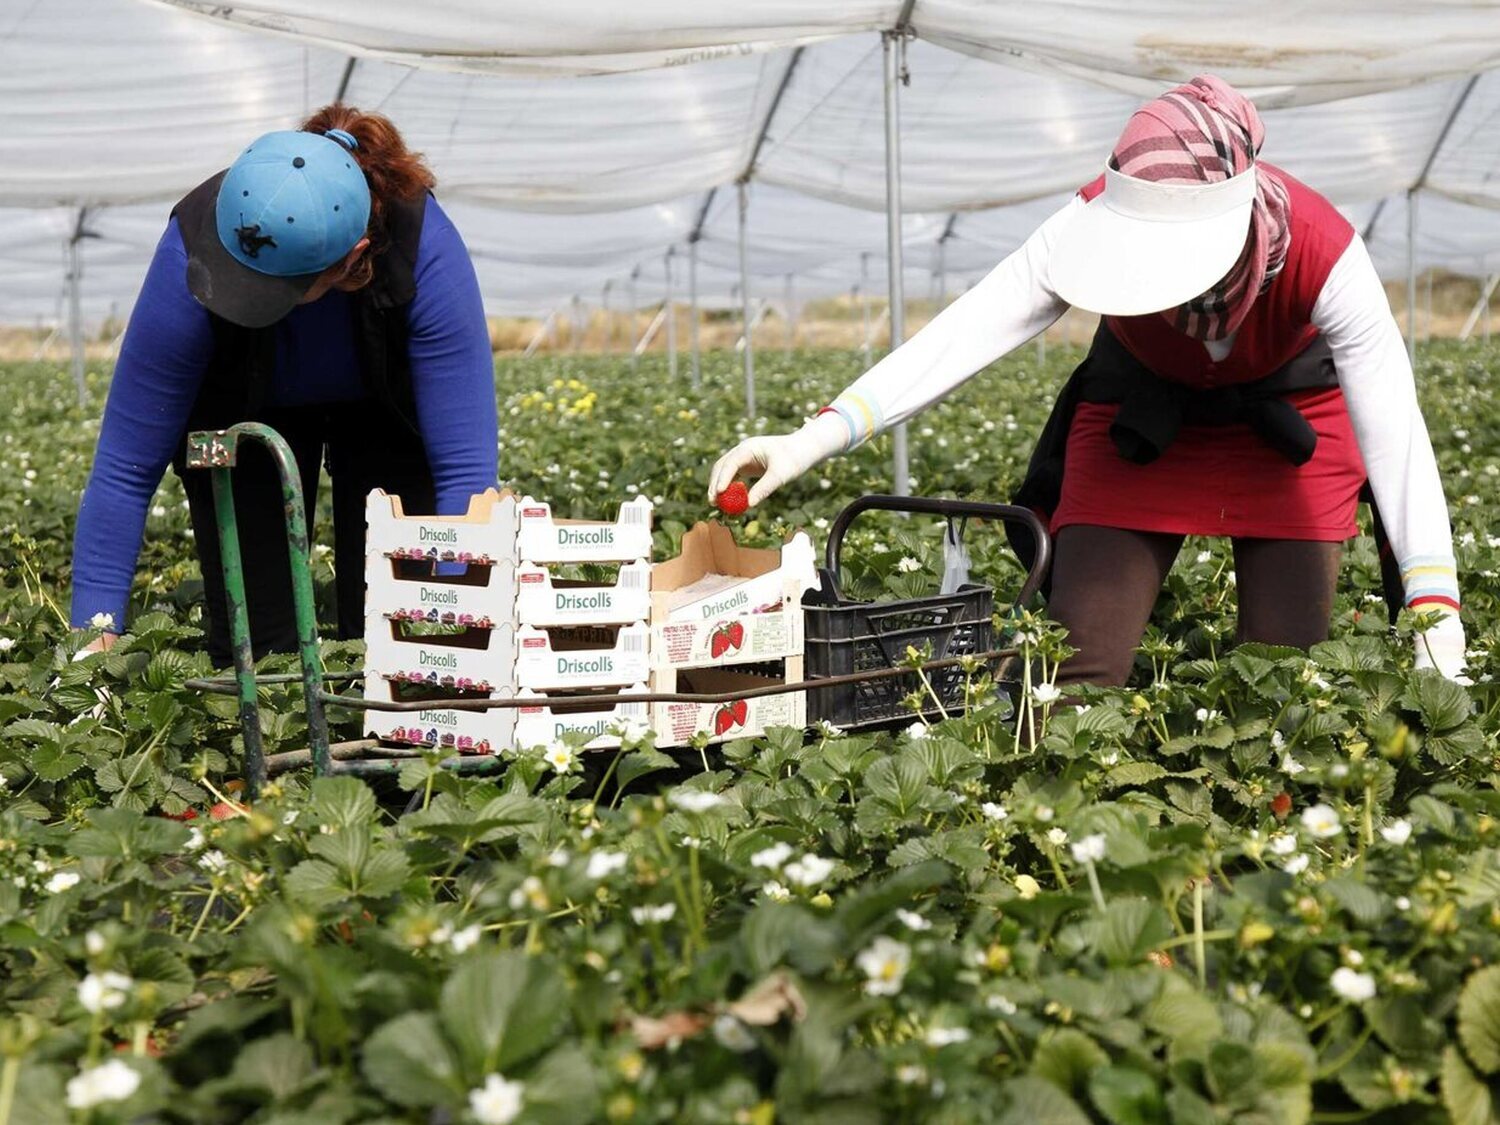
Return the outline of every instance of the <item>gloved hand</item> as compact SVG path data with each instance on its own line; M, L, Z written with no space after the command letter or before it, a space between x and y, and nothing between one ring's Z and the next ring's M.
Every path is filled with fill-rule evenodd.
M1464 685L1472 684L1472 680L1464 674L1466 641L1459 614L1451 609L1434 610L1422 607L1425 612L1442 614L1436 624L1414 636L1415 667L1419 669L1435 669L1448 679Z
M745 470L758 471L759 479L749 491L748 498L751 506L757 505L782 485L796 478L826 458L844 450L848 437L848 430L844 422L835 414L821 414L792 434L756 436L745 439L718 459L711 472L708 499L710 504Z

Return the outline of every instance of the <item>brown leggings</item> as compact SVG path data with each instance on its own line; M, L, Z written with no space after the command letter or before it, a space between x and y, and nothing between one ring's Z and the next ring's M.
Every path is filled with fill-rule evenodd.
M1059 682L1124 685L1131 671L1135 655L1159 592L1184 540L1182 535L1143 532L1087 525L1072 525L1061 530L1056 537L1049 615L1069 630L1068 644L1079 651L1062 667ZM1248 538L1232 540L1239 606L1236 640L1306 647L1326 639L1340 561L1342 543Z

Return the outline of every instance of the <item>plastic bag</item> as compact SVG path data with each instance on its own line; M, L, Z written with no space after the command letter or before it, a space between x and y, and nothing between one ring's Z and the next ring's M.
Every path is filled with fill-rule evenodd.
M971 560L966 547L959 538L955 522L951 518L947 523L944 536L943 553L943 571L940 588L940 595L953 594L970 581Z

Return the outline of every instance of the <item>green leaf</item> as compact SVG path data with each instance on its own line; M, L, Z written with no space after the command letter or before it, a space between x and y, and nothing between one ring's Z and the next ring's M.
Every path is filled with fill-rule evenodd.
M586 1053L579 1047L569 1044L558 1047L543 1058L524 1075L523 1120L541 1125L567 1125L599 1119L600 1080Z
M1489 966L1474 973L1464 985L1458 1002L1458 1035L1469 1060L1480 1073L1489 1075L1500 1071L1500 966Z
M828 925L801 906L790 903L764 902L753 908L745 918L738 935L750 972L758 978L788 960L807 972L816 972L827 966L840 951L837 937Z
M1456 830L1457 818L1454 809L1449 805L1426 794L1421 794L1412 798L1409 804L1410 815L1418 822L1444 835L1452 836Z
M1251 1101L1257 1081L1255 1052L1247 1044L1226 1040L1219 1040L1210 1046L1205 1062L1205 1077L1211 1092L1217 1102L1240 1105L1246 1105Z
M476 1080L491 1072L508 1073L549 1046L561 1032L568 1008L568 993L562 976L550 963L517 950L498 950L465 960L444 985L438 1010L451 1042L457 1044L466 1075Z
M455 1108L462 1104L467 1088L459 1076L458 1061L442 1036L436 1015L428 1012L412 1012L398 1016L378 1028L364 1043L362 1069L368 1081L388 1099L402 1106L416 1108L440 1107Z
M659 771L677 768L677 763L671 756L654 748L643 746L622 756L616 771L616 785L622 791L633 781Z
M1102 955L1113 964L1133 964L1139 962L1147 953L1171 934L1170 921L1159 906L1143 898L1126 898L1110 902L1098 923L1098 948Z
M1211 999L1177 978L1169 977L1170 984L1165 986L1162 994L1149 1004L1144 1013L1144 1019L1148 1027L1172 1041L1185 1041L1205 1044L1222 1033L1223 1024L1217 1008Z
M1105 788L1110 789L1129 787L1140 787L1168 775L1170 771L1157 763L1149 762L1124 762L1110 768L1105 777Z
M1464 723L1472 714L1472 703L1466 689L1450 681L1437 671L1428 669L1414 673L1402 701L1404 705L1418 711L1427 730L1436 733L1444 733Z
M1082 1096L1090 1073L1109 1064L1109 1057L1095 1041L1081 1031L1072 1028L1048 1029L1039 1040L1032 1061L1031 1072L1046 1079L1071 1096Z
M1090 1125L1088 1116L1073 1099L1043 1078L1032 1076L1023 1076L1005 1082L1002 1088L1007 1098L1007 1107L995 1120L997 1125Z
M1324 888L1337 903L1350 914L1352 918L1362 926L1370 927L1375 925L1386 915L1386 901L1379 892L1362 881L1347 875L1337 875L1325 881Z
M280 1033L267 1037L253 1040L239 1049L229 1078L238 1086L266 1092L275 1101L293 1092L312 1072L314 1064L311 1048L289 1033Z
M338 829L369 826L372 822L376 811L375 798L367 785L357 777L319 777L312 782L309 806L320 822Z
M1473 1073L1456 1046L1450 1044L1443 1052L1440 1076L1440 1091L1443 1104L1453 1125L1494 1125L1500 1119L1494 1090Z
M46 745L61 746L66 736L62 727L54 723L32 718L24 718L12 722L5 728L4 733L7 737Z
M1157 1125L1166 1119L1166 1108L1156 1081L1148 1075L1134 1068L1119 1066L1101 1066L1088 1076L1089 1093L1095 1105L1112 1125Z
M348 897L348 889L338 870L330 864L321 860L306 860L297 864L287 875L284 883L287 892L291 897L315 904L328 904Z
M82 754L63 751L60 747L50 744L40 746L33 752L29 764L34 773L44 781L61 781L76 773L88 763Z

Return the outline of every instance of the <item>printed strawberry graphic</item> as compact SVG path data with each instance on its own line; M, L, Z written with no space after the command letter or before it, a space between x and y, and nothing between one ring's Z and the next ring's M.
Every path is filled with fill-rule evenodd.
M722 706L714 715L714 732L716 736L725 734L735 723L729 706Z
M728 705L734 725L741 726L745 723L748 711L748 706L745 700L737 700Z
M729 640L727 631L723 626L715 629L710 638L710 652L712 657L716 659L722 656L729 648Z
M744 639L744 627L742 623L736 621L729 624L727 628L729 648L737 650L742 647Z
M716 496L716 505L726 516L737 517L744 514L748 509L749 505L747 485L742 481L735 481Z

